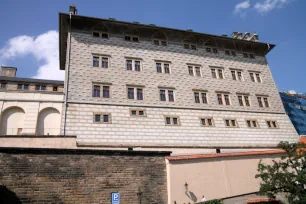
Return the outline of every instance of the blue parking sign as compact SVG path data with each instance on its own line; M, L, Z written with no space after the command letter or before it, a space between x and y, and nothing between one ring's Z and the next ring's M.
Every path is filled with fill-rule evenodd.
M114 192L111 194L112 200L112 204L120 204L120 193L116 192Z

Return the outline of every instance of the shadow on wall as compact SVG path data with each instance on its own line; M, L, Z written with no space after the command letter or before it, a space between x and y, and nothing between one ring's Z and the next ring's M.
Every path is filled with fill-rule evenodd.
M4 186L0 185L0 203L3 204L22 204L22 203L16 195L16 194L8 189Z
M185 193L195 204L197 202L197 198L195 194L194 193L190 191L186 191Z

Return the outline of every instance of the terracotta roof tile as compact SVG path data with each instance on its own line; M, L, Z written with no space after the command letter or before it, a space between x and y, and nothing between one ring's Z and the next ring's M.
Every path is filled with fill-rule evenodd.
M299 142L306 144L306 137L304 136L305 137L300 137L299 140Z
M285 153L285 151L280 149L275 149L277 150L273 150L255 151L239 152L223 153L205 154L200 154L186 155L174 156L170 156L166 157L167 160L172 161L181 160L200 159L218 158L227 157L236 157L243 156L262 155L277 154L281 154Z

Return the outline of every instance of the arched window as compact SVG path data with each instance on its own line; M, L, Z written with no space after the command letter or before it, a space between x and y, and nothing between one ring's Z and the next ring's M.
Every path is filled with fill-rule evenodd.
M48 108L41 110L38 116L37 126L36 131L36 135L59 135L60 133L60 123L61 121L60 112L54 108Z
M19 107L12 107L3 111L2 115L1 115L0 134L3 135L21 135L24 127L24 121L25 113L23 109Z

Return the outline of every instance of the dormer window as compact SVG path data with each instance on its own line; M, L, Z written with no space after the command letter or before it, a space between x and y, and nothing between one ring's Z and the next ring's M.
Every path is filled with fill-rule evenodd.
M139 42L139 37L137 36L131 36L127 35L126 37L125 35L125 41L135 42Z
M93 38L94 37L98 37L99 38L100 37L104 39L108 39L109 37L108 33L104 32L101 32L95 31L93 32L92 33Z
M92 33L93 37L100 37L100 33L98 32L94 32Z
M184 44L184 48L186 49L197 50L197 46L194 44Z
M213 53L215 54L219 53L218 52L217 48L213 48Z
M102 38L106 39L110 38L109 37L108 33L102 33L101 36Z
M154 45L168 46L167 45L167 41L163 40L160 40L157 39L153 40Z
M206 50L206 52L211 52L211 48L207 47Z

